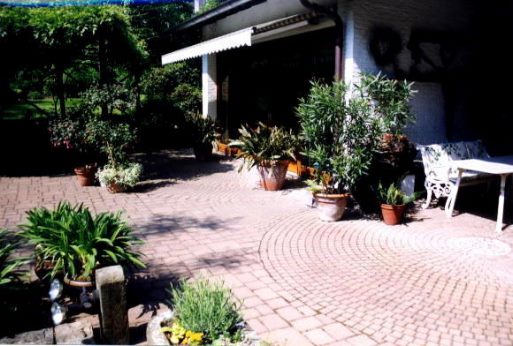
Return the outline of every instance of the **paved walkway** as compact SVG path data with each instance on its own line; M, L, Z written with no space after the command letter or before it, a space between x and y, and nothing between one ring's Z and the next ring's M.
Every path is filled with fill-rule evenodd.
M83 203L96 211L123 209L138 233L146 242L142 248L148 267L131 282L133 307L130 312L131 326L141 325L149 319L152 309L162 305L169 282L182 277L205 275L223 278L243 304L245 318L263 339L282 345L513 345L513 228L507 228L501 237L494 234L494 221L466 213L448 220L439 208L416 212L413 222L398 226L387 226L378 221L349 219L334 224L318 221L315 211L306 206L307 198L303 190L291 188L280 192L268 192L255 189L251 177L236 174L233 162L196 163L191 156L163 152L148 158L147 172L156 172L136 193L110 194L100 187L79 188L73 176L0 178L0 226L12 227L23 221L25 211L35 206L52 206L62 199Z

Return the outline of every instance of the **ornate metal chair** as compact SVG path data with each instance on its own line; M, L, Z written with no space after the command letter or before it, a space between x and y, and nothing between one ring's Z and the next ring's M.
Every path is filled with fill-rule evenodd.
M418 146L421 152L424 169L426 177L424 186L427 192L426 202L421 206L425 209L430 205L433 195L438 199L441 197L447 197L445 207L448 208L458 175L458 171L452 168L451 161L490 157L481 141L467 141L448 143L434 144L422 146ZM467 171L463 173L460 186L473 185L482 183L491 177L490 175L471 171Z

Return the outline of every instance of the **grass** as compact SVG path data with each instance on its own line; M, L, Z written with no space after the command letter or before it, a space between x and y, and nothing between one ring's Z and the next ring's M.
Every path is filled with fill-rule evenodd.
M44 112L53 113L54 111L54 103L52 98L45 98L37 100L32 100L25 102L15 104L5 109L0 115L0 119L7 120L34 119L44 119L48 116ZM65 100L67 108L75 106L79 104L81 99L79 98L69 98ZM36 107L38 107L44 111L43 113Z

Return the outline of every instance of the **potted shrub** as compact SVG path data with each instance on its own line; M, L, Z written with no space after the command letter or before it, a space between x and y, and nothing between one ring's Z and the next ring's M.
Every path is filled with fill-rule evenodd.
M221 283L212 282L206 279L200 279L193 282L183 280L179 288L172 288L170 291L174 310L169 313L159 316L148 324L147 335L147 341L149 345L160 345L164 344L179 345L217 345L252 344L249 337L245 331L239 303L234 300L229 289L223 287Z
M105 154L107 158L107 165L97 172L97 176L102 186L106 186L110 193L116 193L125 191L129 188L133 187L140 179L142 171L142 165L138 163L129 162L127 151L136 139L135 130L130 128L129 124L111 122L92 118L86 126L86 139L89 143L94 144L99 147L101 152Z
M394 183L390 184L388 188L384 188L381 183L378 186L378 199L381 203L381 208L383 219L385 224L390 225L396 225L402 222L403 215L406 209L406 205L414 201L415 199L415 194L408 196L397 187Z
M132 229L121 218L120 213L101 213L93 216L88 209L80 205L72 206L67 202L60 202L54 210L43 208L34 208L27 212L27 223L20 226L22 230L21 235L36 247L36 261L40 262L45 261L51 262L52 266L48 275L52 278L58 275L62 275L68 284L78 286L91 286L95 268L118 264L126 266L144 267L139 253L132 250L132 246L142 242L132 235Z
M215 137L215 121L208 116L204 117L200 114L196 113L197 114L192 114L187 117L187 121L191 130L193 149L196 159L200 161L204 161L208 160L212 158L213 144Z
M351 95L349 86L342 82L337 82L330 84L324 84L314 81L306 98L300 99L300 103L296 109L301 129L301 134L306 145L306 150L304 154L315 168L314 177L308 184L312 192L322 221L337 221L343 216L351 190L360 178L367 173L375 151L378 126L372 114L371 100L361 94L355 86L357 92Z
M240 136L238 140L230 142L230 146L239 147L241 151L237 154L237 158L243 158L245 166L249 169L256 166L260 176L261 184L265 190L273 191L281 189L285 181L288 165L291 160L295 160L295 152L298 145L298 138L290 130L286 131L282 128L268 126L260 122L256 129L248 129L243 125L239 130Z
M53 147L58 148L63 148L77 154L78 157L74 160L77 164L74 168L74 172L80 185L83 186L90 186L94 184L97 165L94 158L95 154L95 147L86 141L85 132L86 117L77 110L69 110L65 117L60 116L49 123L50 140Z

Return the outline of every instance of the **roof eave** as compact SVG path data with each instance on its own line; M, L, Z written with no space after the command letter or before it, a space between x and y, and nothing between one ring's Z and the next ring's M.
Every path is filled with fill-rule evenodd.
M256 5L268 0L229 0L224 2L219 6L211 10L199 15L192 18L182 23L175 27L174 31L181 31L199 26L206 25L214 22L220 19L228 16Z

